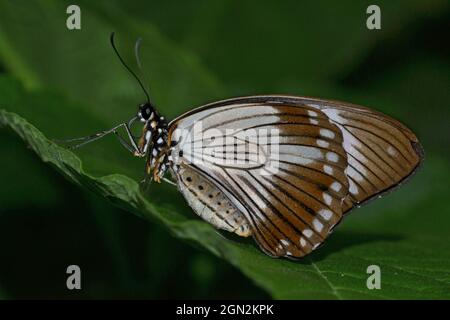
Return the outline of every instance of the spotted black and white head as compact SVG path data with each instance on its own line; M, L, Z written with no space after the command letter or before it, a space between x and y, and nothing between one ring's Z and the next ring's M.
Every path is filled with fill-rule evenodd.
M156 112L156 110L152 104L148 102L142 104L140 104L138 108L137 118L142 122L152 121L150 120L154 119Z

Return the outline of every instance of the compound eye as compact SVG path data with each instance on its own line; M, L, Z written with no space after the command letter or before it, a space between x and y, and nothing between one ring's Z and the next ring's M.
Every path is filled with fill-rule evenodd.
M150 109L147 107L143 109L142 114L143 118L147 120L149 119L150 115Z
M153 112L150 105L146 104L145 105L141 105L140 108L139 112L140 116L143 120L148 120L152 117L153 113Z

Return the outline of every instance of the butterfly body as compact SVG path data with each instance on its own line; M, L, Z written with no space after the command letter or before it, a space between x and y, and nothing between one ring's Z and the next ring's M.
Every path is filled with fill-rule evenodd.
M148 176L153 171L153 179L159 183L167 170L169 165L171 149L168 134L168 126L164 117L159 114L159 113L153 105L149 103L144 103L139 106L139 110L136 118L140 120L143 124L143 129L136 149L133 155L140 157L146 157L146 161L145 170Z

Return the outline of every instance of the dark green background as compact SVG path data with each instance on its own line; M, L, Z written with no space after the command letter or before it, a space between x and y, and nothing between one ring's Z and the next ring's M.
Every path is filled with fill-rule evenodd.
M80 136L112 125L130 117L144 98L136 84L118 63L108 42L111 31L116 31L118 47L134 68L132 49L137 36L143 37L142 56L153 99L164 114L172 117L201 104L232 96L273 93L312 96L348 101L373 107L399 119L413 129L425 147L426 165L410 184L393 195L355 213L346 221L352 230L370 230L370 213L380 217L374 227L385 226L391 235L405 227L408 233L425 233L439 236L442 241L448 241L450 214L448 198L450 132L449 125L450 80L449 11L448 1L378 1L382 11L382 30L369 31L365 25L369 1L139 1L78 1L82 12L82 30L68 31L65 26L67 1L12 1L0 0L0 85L13 83L22 98L14 100L8 86L0 86L0 102L14 101L12 110L24 116L51 138ZM0 138L0 298L266 298L270 296L228 263L191 244L173 238L166 229L115 208L102 199L68 182L54 170L41 162L12 132L1 130ZM118 172L139 179L143 176L143 162L129 157L114 140L107 140L79 151L86 168L96 175ZM169 203L194 218L180 196L167 186L154 185L153 203ZM83 290L75 293L65 288L65 268L71 264L81 265L83 275ZM449 260L444 260L441 277L450 285ZM360 231L353 234L357 242L376 242L378 237L367 239ZM46 99L49 93L63 102L49 106ZM339 249L353 244L350 238L338 244ZM402 213L393 220L389 212L398 209ZM438 249L431 246L426 249L439 257Z

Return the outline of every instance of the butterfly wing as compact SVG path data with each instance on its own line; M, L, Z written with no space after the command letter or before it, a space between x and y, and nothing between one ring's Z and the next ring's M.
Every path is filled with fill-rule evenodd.
M187 165L214 184L238 209L249 223L254 238L265 252L273 256L302 257L318 247L341 219L343 212L398 183L412 172L420 161L420 157L412 145L418 140L407 128L387 116L363 108L335 102L297 97L275 96L257 96L222 101L196 109L172 121L170 125L171 139L177 142L172 152L175 175L180 164ZM275 144L269 139L251 139L256 133L277 131L278 139ZM388 165L404 169L398 172L384 167ZM385 176L378 177L373 173L386 170ZM356 131L355 126L364 131L366 136ZM195 127L200 124L202 128L196 133ZM369 166L364 170L360 168L362 164ZM226 149L230 144L234 144L234 148ZM279 149L271 149L276 144ZM382 144L380 136L385 138ZM409 157L405 163L403 157ZM223 146L216 152L218 146Z

